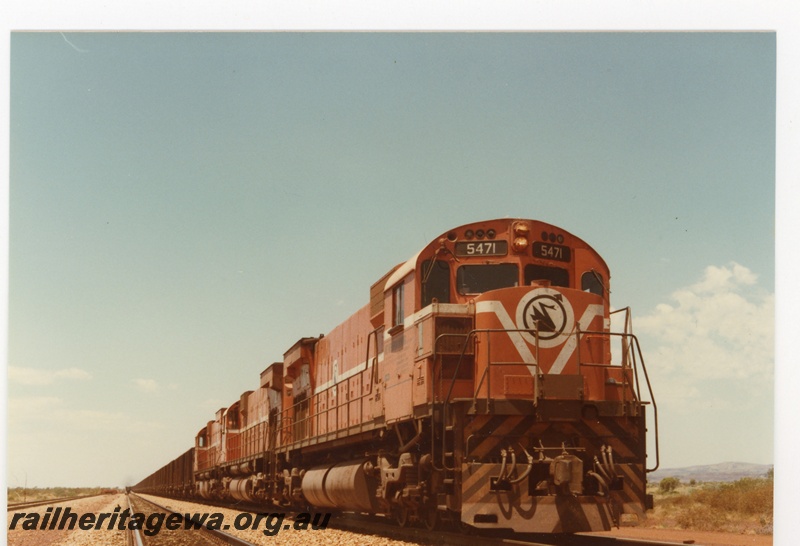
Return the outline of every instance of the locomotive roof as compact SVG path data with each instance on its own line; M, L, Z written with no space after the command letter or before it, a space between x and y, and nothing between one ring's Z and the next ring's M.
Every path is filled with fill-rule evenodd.
M444 237L446 238L448 234L454 231L459 231L474 226L496 222L504 222L510 225L516 222L535 222L546 225L570 235L582 243L589 249L595 252L605 266L605 262L596 250L582 239L562 228L539 220L519 218L496 218L472 222L450 229L434 238L411 258L397 267L387 280L384 286L385 289L389 289L395 285L408 274L416 269L417 262L421 253L432 245L437 244Z

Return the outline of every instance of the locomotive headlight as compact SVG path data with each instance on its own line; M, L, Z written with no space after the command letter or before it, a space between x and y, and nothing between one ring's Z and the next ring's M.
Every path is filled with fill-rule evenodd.
M513 229L514 235L517 237L527 238L530 232L530 228L527 224L519 222L519 223L514 224Z
M514 252L519 253L525 252L528 246L528 239L525 237L516 237L513 242L513 248Z

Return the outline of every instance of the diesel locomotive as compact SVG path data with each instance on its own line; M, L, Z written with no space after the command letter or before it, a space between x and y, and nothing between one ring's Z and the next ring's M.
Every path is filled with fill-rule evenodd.
M219 412L196 433L194 447L135 486L134 490L158 494L387 515L402 525L418 524L432 529L446 520L462 528L501 529L522 533L567 533L608 530L624 517L643 518L653 499L646 492L646 474L658 466L656 406L638 342L632 331L630 310L610 307L610 270L601 256L583 240L556 226L528 219L499 219L468 224L445 232L406 261L394 267L370 287L369 302L326 335L300 339L261 373L259 384ZM647 468L648 405L655 451L654 466Z

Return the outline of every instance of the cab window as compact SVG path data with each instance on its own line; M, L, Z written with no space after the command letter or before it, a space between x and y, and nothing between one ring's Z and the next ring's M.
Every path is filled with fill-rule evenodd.
M239 429L238 411L234 411L229 413L227 417L227 429Z
M504 264L466 265L459 267L457 271L457 289L459 293L463 295L472 294L477 294L496 289L518 286L519 280L519 270L516 264L509 264Z
M404 324L404 285L402 282L398 286L394 288L392 300L393 306L393 326L399 326Z
M449 263L441 261L432 260L428 260L423 263L422 272L423 285L422 286L422 307L426 307L435 299L440 303L450 303L450 268Z
M524 273L525 285L529 285L534 281L541 281L539 280L549 281L552 286L569 287L569 274L567 270L562 268L530 264L525 267Z
M581 279L581 290L602 296L604 291L604 284L602 276L597 272L593 270L583 273Z

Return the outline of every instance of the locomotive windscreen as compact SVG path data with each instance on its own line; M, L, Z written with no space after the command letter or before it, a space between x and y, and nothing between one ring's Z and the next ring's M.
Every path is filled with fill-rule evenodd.
M459 294L479 294L488 291L503 288L518 286L519 280L519 270L516 264L505 263L501 264L466 265L459 267L457 273L457 283Z

